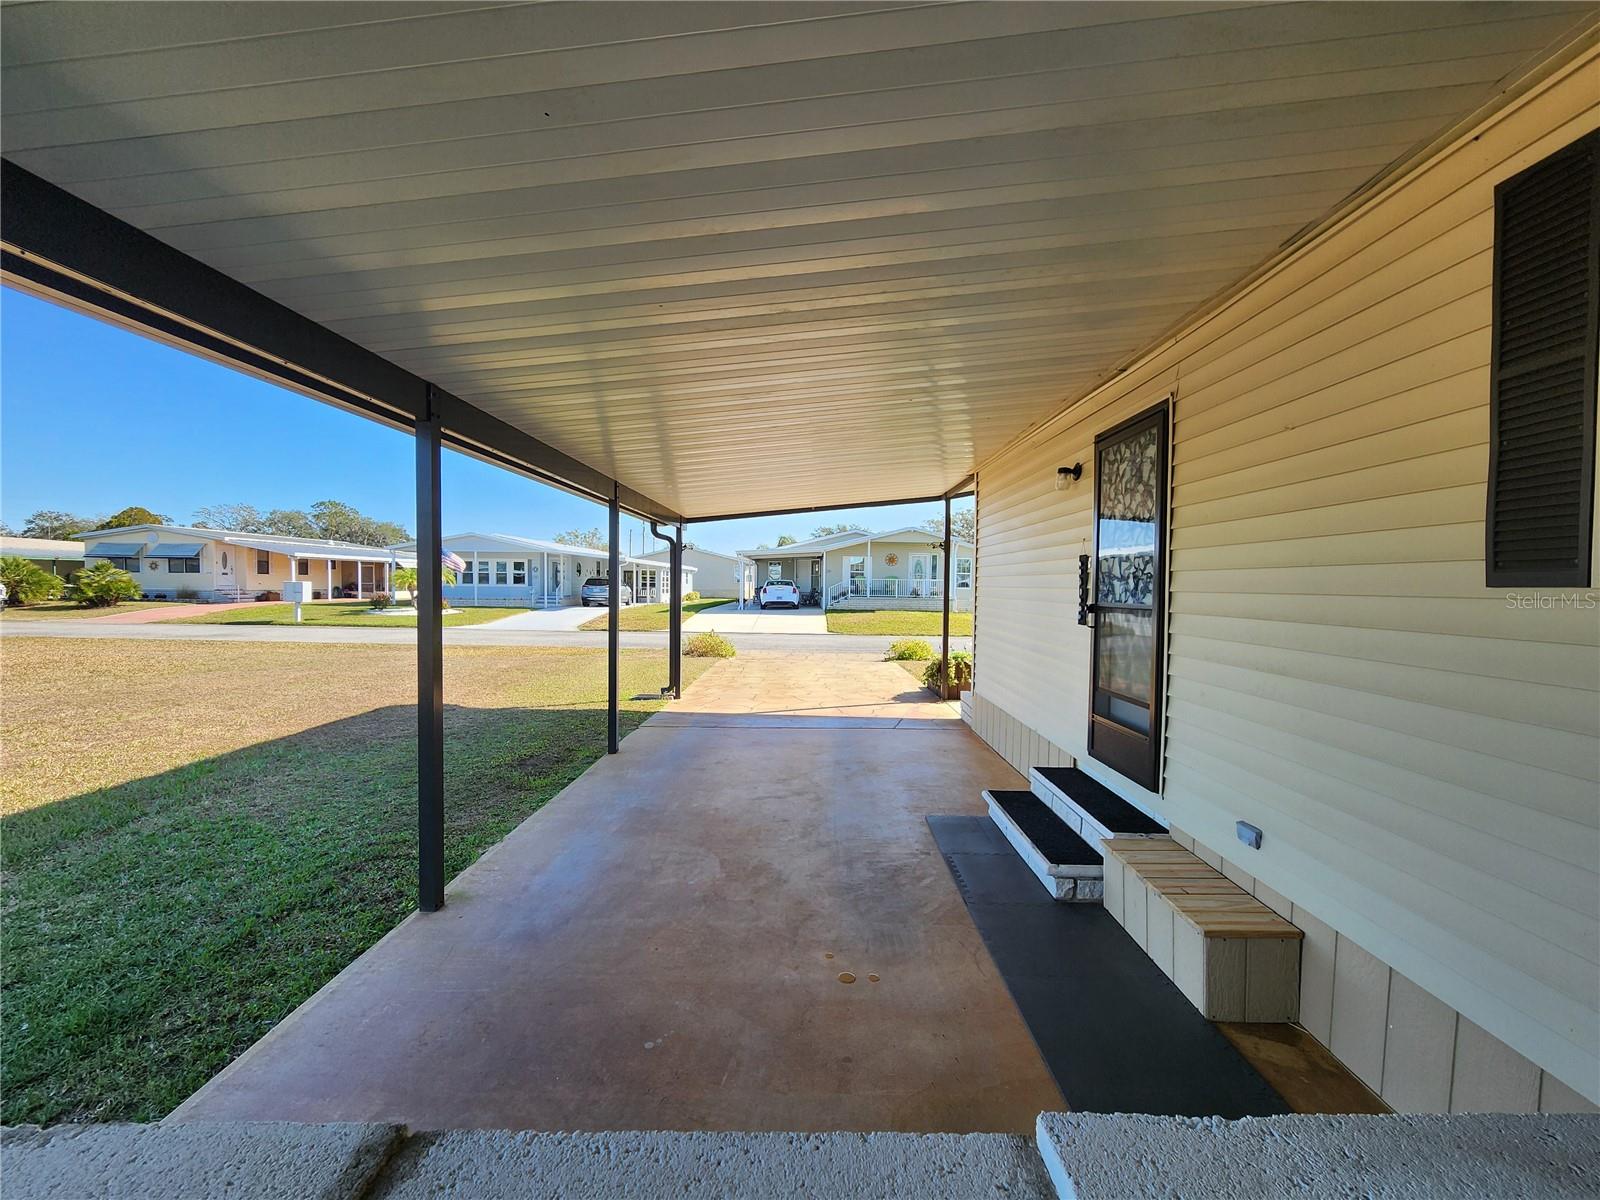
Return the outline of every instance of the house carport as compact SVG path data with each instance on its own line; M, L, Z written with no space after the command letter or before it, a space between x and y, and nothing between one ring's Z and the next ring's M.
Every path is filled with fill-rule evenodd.
M732 515L949 497L1023 431L1088 392L1184 316L1247 282L1257 268L1327 226L1417 147L1444 134L1589 15L1584 5L1197 6L1164 4L504 6L18 6L8 12L3 232L6 280L416 433L421 592L439 594L439 454L444 444L609 504L614 550L622 510L674 527ZM422 909L442 905L442 646L435 606L425 604L418 647ZM927 809L971 793L971 778L934 772L917 799ZM829 758L871 762L853 730L817 731ZM748 734L708 729L704 752Z

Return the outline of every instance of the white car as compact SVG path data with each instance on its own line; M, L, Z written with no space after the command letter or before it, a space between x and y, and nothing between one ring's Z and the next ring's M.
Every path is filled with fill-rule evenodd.
M800 605L800 594L794 581L780 579L767 581L760 589L758 595L759 606L763 610L773 605L785 605L797 609Z

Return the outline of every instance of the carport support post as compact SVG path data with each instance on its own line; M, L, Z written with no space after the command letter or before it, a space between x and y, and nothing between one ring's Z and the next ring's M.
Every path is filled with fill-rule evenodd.
M669 616L669 681L672 698L681 699L683 596L684 585L683 556L685 527L681 522L676 528L676 539L671 545L670 564L671 610Z
M941 657L942 669L941 693L944 699L953 699L951 690L960 691L951 684L950 641L952 525L951 499L948 495L943 498L943 537L941 573L942 579L942 642Z
M609 507L608 554L609 563L608 596L608 664L607 752L613 754L619 752L619 673L621 585L619 486L613 481Z
M416 423L417 584L415 606L417 610L418 722L418 826L419 834L418 907L422 912L437 912L444 904L443 738L444 732L442 617L441 424L429 389L426 417Z

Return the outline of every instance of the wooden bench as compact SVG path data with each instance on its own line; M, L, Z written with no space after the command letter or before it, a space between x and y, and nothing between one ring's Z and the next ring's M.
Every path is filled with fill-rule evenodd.
M1104 840L1104 905L1206 1018L1222 1021L1285 1022L1297 1020L1301 930L1174 841L1160 838Z

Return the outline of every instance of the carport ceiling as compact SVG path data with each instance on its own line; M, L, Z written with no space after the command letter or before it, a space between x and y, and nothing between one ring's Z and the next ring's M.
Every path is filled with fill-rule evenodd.
M689 515L924 497L956 484L983 458L1250 270L1372 176L1473 109L1590 14L1588 4L900 4L886 3L466 4L376 3L18 4L4 9L4 153L19 164L641 492Z

